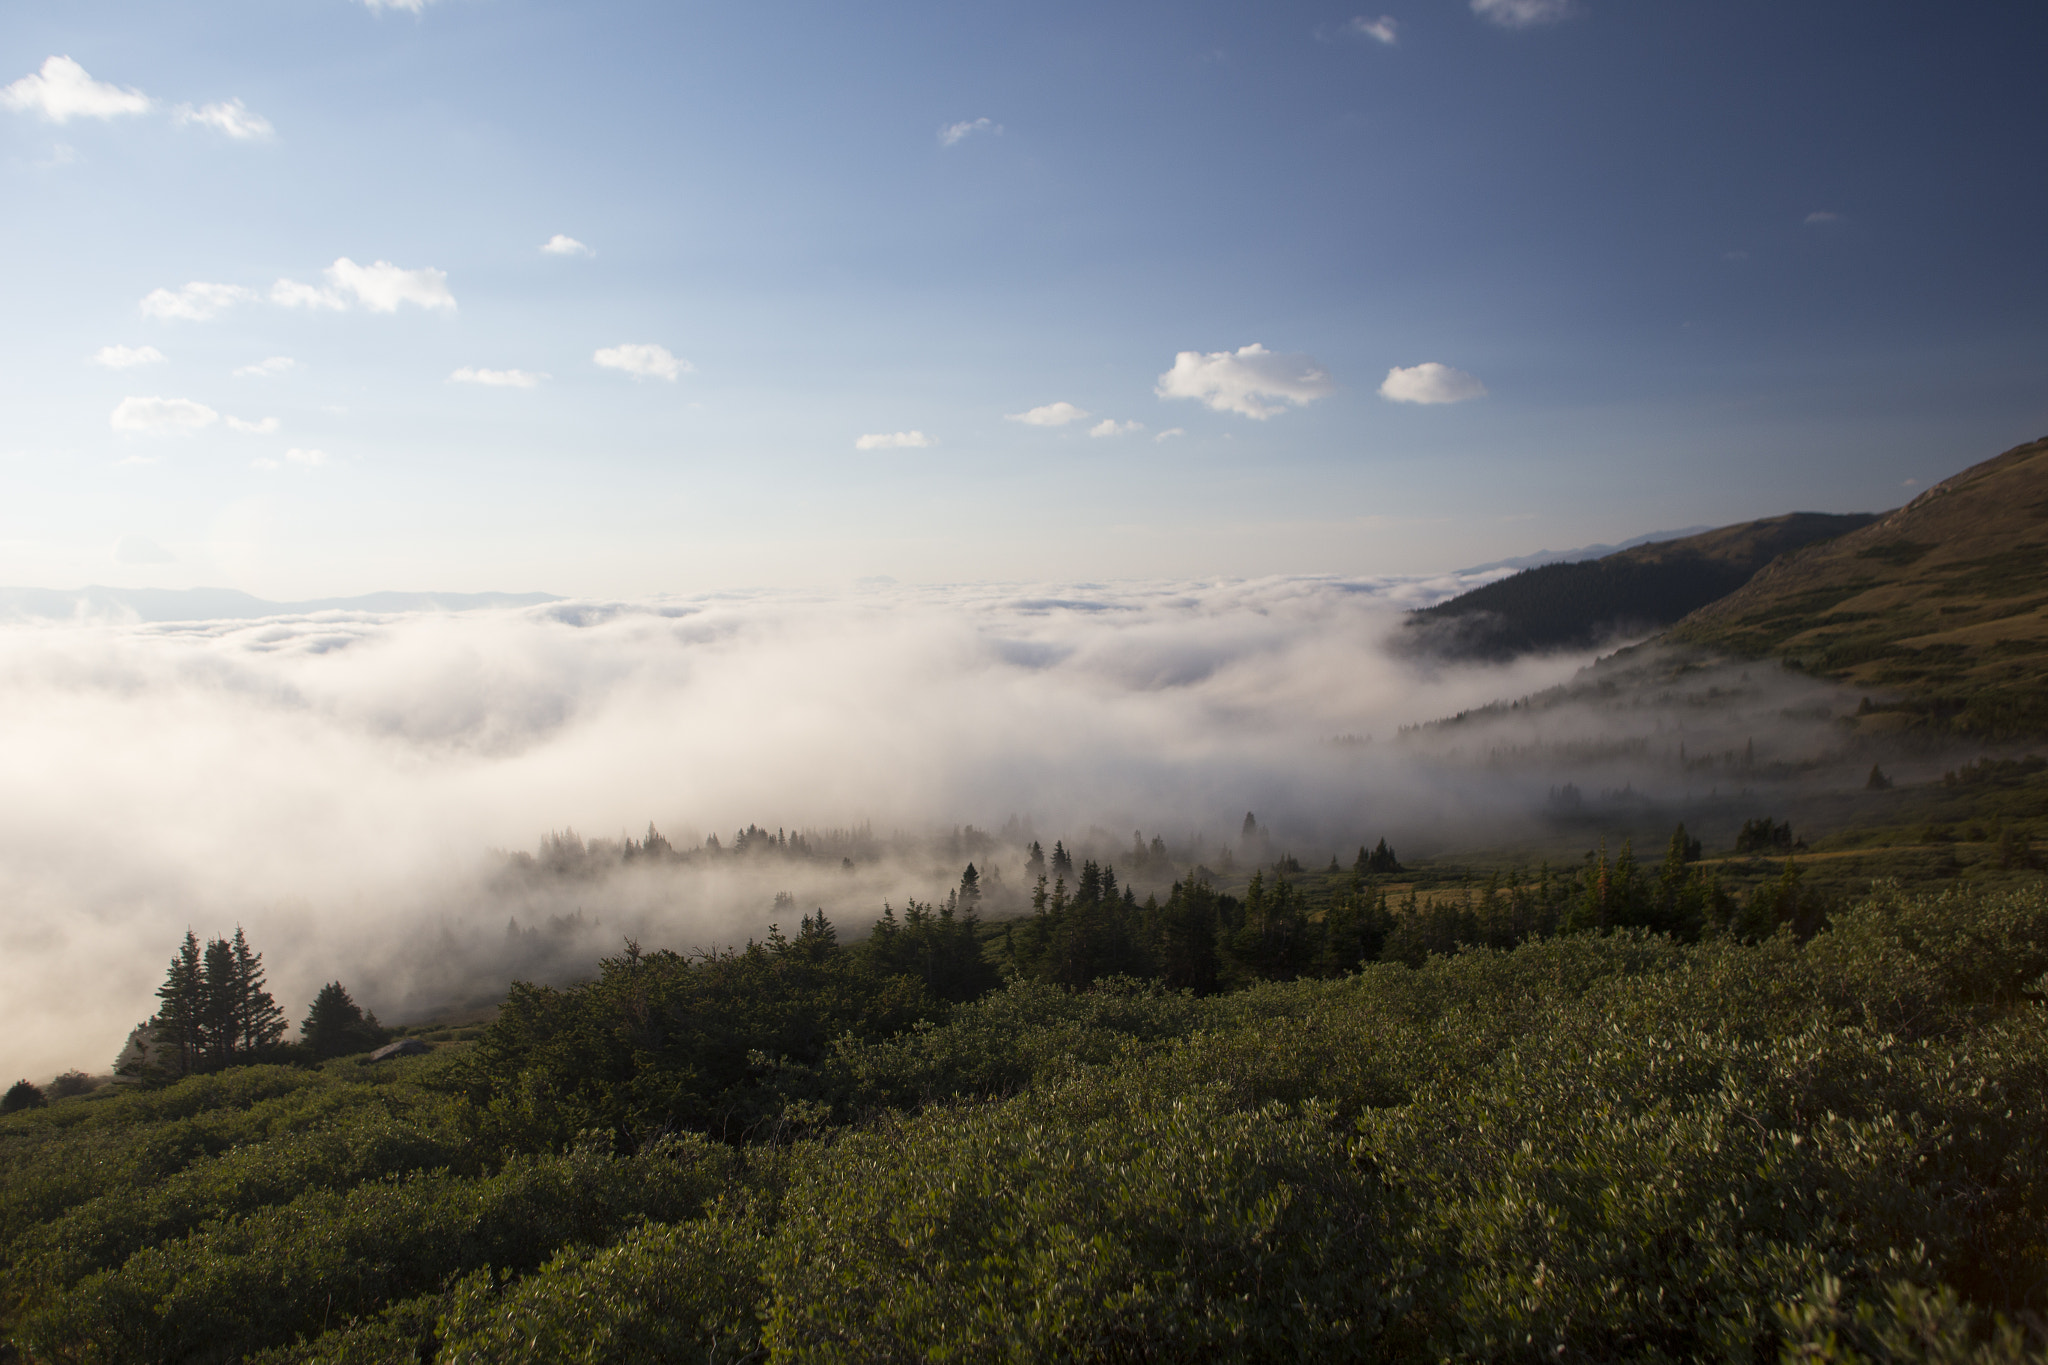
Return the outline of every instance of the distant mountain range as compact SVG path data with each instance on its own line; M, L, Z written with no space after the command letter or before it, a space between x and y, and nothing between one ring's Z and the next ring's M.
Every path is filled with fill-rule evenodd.
M134 619L149 623L250 619L338 610L383 613L431 610L456 611L537 605L562 600L549 594L392 592L291 602L268 601L238 590L220 588L136 589L89 586L78 591L0 586L0 619L65 620L100 617Z
M1613 544L1602 544L1561 551L1541 550L1529 555L1495 561L1458 571L1462 573L1481 573L1504 568L1524 569L1559 563L1569 563L1602 558L1623 550L1651 543L1674 540L1695 535L1714 528L1700 525L1674 530L1654 532Z
M1793 513L1670 539L1657 539L1591 560L1551 563L1533 567L1407 616L1401 643L1415 651L1461 660L1501 660L1545 649L1586 648L1626 634L1643 634L1668 625L1744 585L1762 566L1788 551L1862 527L1876 519L1868 514Z

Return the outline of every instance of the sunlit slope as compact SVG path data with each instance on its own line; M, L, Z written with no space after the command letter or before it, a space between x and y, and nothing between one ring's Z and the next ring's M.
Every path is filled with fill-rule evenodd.
M1776 656L1806 671L1897 698L1887 711L1985 735L2048 732L2048 437L1961 472L1868 526L1777 559L1732 593L1694 612L1668 632L1667 638L1750 656Z
M1433 653L1462 658L1505 658L1538 650L1586 647L1625 633L1644 632L1671 624L1739 587L1768 562L1790 551L1867 525L1872 516L1796 512L1631 548L1595 560L1537 566L1408 616L1405 642Z

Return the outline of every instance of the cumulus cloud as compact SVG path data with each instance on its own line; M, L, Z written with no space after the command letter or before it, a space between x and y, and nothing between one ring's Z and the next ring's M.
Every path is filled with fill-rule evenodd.
M199 106L179 105L173 114L180 124L197 124L210 127L236 140L261 140L273 136L274 130L268 120L247 110L239 97L226 101Z
M194 281L176 290L158 288L144 297L139 306L144 316L161 319L203 321L213 318L237 302L252 300L258 296L242 286Z
M1333 385L1327 372L1309 355L1273 353L1255 342L1238 350L1207 353L1186 350L1177 354L1173 368L1159 377L1155 392L1162 398L1197 399L1216 411L1234 412L1261 421L1291 406L1302 406L1332 391Z
M286 372L295 367L296 362L291 357L273 356L260 361L234 369L233 374L238 377L273 377Z
M101 348L93 357L94 363L107 368L119 370L144 365L162 363L167 359L157 348L147 345L137 348L120 345L111 345Z
M1089 429L1089 435L1096 438L1111 437L1133 433L1144 429L1144 424L1134 420L1120 422L1114 419L1104 419Z
M446 272L433 268L405 269L383 260L364 267L343 256L323 272L329 282L324 288L289 279L279 279L270 290L270 301L281 306L342 311L354 304L373 312L394 313L405 303L432 310L453 310L458 306L447 285Z
M549 254L593 257L596 253L584 243L564 234L556 234L540 246L542 251Z
M1173 427L1161 431L1154 436L1155 443L1186 435L1185 428Z
M854 444L856 449L863 451L930 447L936 444L935 440L920 430L910 430L891 433L870 433L858 437Z
M176 561L176 556L155 541L138 535L129 535L121 538L116 547L114 558L118 563L131 565L168 563Z
M594 353L593 360L598 366L618 370L638 379L656 378L673 383L681 373L694 371L690 362L674 355L664 346L647 343L629 343L601 349Z
M1807 214L1802 221L1804 226L1822 226L1838 222L1842 219L1838 213L1822 210L1817 210Z
M995 123L987 116L943 125L937 135L941 146L952 147L971 136L984 133L998 136L1003 130L1002 125Z
M1029 425L1058 427L1086 418L1089 413L1069 402L1058 401L1036 407L1023 412L1006 415L1005 419Z
M1487 391L1476 376L1438 362L1426 362L1415 366L1391 368L1378 391L1381 397L1390 401L1428 405L1450 404L1485 396Z
M1391 16L1383 15L1374 20L1360 15L1352 18L1345 27L1346 31L1356 36L1372 40L1383 45L1395 45L1398 40L1398 21Z
M277 417L267 417L256 420L246 420L230 415L224 420L230 429L241 433L263 435L273 434L281 428Z
M67 56L49 56L39 70L0 89L0 104L17 111L34 113L48 121L61 124L78 117L107 120L119 116L146 113L153 107L153 101L140 91L93 80L81 65Z
M531 372L514 369L502 370L468 367L461 367L450 374L449 381L493 387L533 388L549 376L539 372Z
M1500 26L1519 29L1559 22L1572 17L1575 11L1573 0L1470 0L1473 13Z
M184 398L143 397L131 396L122 400L110 415L110 425L114 431L155 436L190 434L211 425L218 420L218 413L204 405Z

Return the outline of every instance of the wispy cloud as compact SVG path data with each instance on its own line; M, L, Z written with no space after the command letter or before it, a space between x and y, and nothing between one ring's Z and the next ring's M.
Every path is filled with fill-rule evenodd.
M259 457L251 461L251 467L261 470L276 470L288 463L309 469L325 465L329 458L325 452L317 449L292 448L285 451L282 459L271 457Z
M1144 424L1133 420L1120 422L1114 419L1104 419L1089 429L1088 435L1095 438L1104 438L1130 434L1144 429Z
M449 381L492 387L533 388L550 376L540 372L530 372L516 369L500 370L470 367L461 367L451 373Z
M447 273L431 267L404 269L381 259L365 267L344 256L323 272L329 283L323 288L288 279L279 279L270 290L270 301L281 306L336 310L348 309L352 295L354 303L372 312L394 313L405 303L432 310L453 310L458 306L447 284Z
M1067 401L1057 401L1021 412L1006 415L1005 420L1019 422L1028 425L1058 427L1088 417L1090 413Z
M978 134L1001 135L1003 127L985 116L971 120L965 120L944 125L939 129L938 138L941 147L953 147L968 137Z
M1359 16L1353 17L1344 27L1347 33L1385 45L1395 45L1398 41L1399 22L1391 16L1383 15L1375 19Z
M1378 390L1381 397L1390 401L1426 405L1450 404L1485 396L1487 391L1478 378L1466 372L1438 362L1424 362L1413 367L1392 367Z
M110 345L102 348L92 356L93 363L111 369L120 370L145 365L166 362L166 356L155 347L147 345L137 348L120 345Z
M594 250L582 242L567 235L558 233L542 244L540 249L547 254L590 257L595 255Z
M1823 210L1817 210L1807 214L1802 221L1804 226L1823 226L1836 223L1841 221L1841 215L1835 212Z
M648 343L628 343L597 350L593 356L594 363L601 367L618 370L639 379L656 378L673 383L681 373L692 371L694 367L685 359L675 356L664 346Z
M242 286L194 281L176 290L160 288L143 297L139 306L144 316L161 319L203 321L216 316L237 302L253 300L258 295Z
M267 417L256 420L246 420L230 415L225 420L228 427L232 430L247 434L266 435L273 434L279 430L280 424L276 417Z
M264 360L237 368L232 372L235 377L273 377L284 373L295 367L296 362L291 357L273 356Z
M387 10L404 11L418 16L430 0L362 0L367 8L374 12Z
M1518 29L1554 23L1573 17L1576 8L1572 0L1471 0L1471 9L1477 15L1501 26Z
M197 107L180 104L173 113L176 121L182 124L197 124L210 127L236 140L259 140L273 137L274 129L266 118L248 111L239 97L223 102L218 102Z
M131 396L122 400L110 415L110 427L119 432L156 436L191 434L218 421L218 413L204 405L184 398L142 397Z
M934 446L937 441L920 430L910 430L891 433L872 433L859 436L854 444L856 449L866 451L893 449L924 448Z
M1180 437L1186 434L1185 428L1173 427L1158 432L1153 438L1155 443L1165 441L1171 438Z
M0 104L17 111L34 113L51 122L62 124L74 118L106 119L149 112L155 103L141 91L94 80L79 63L67 56L51 55L38 71L0 89Z
M1260 421L1285 410L1287 405L1302 406L1330 392L1334 387L1328 374L1310 355L1273 353L1257 342L1234 351L1207 353L1186 350L1177 354L1173 368L1159 377L1155 390L1159 397L1195 399L1218 411L1234 412Z

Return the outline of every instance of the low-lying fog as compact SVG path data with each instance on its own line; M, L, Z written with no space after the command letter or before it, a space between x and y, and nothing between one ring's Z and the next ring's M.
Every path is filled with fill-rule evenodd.
M1400 728L1568 680L1587 655L1448 671L1383 650L1401 611L1470 586L1453 579L1313 579L1045 588L876 589L844 595L743 595L388 616L348 613L182 624L85 621L0 625L0 1064L33 1078L70 1066L105 1071L128 1029L150 1013L165 964L188 925L204 938L245 926L294 1022L320 982L338 977L388 1020L499 995L511 975L573 975L631 934L653 947L735 943L819 905L853 934L889 901L943 897L967 856L1020 890L1024 841L1062 839L1125 863L1134 831L1163 839L1176 858L1224 859L1248 809L1306 862L1388 835L1402 844L1526 820L1555 776L1515 757L1544 747L1526 713L1401 741ZM603 877L550 874L590 839L603 866L652 824L679 854L749 825L807 834L819 856L640 858ZM1595 746L1618 723L1584 711L1551 731ZM1625 740L1623 757L1667 759Z

